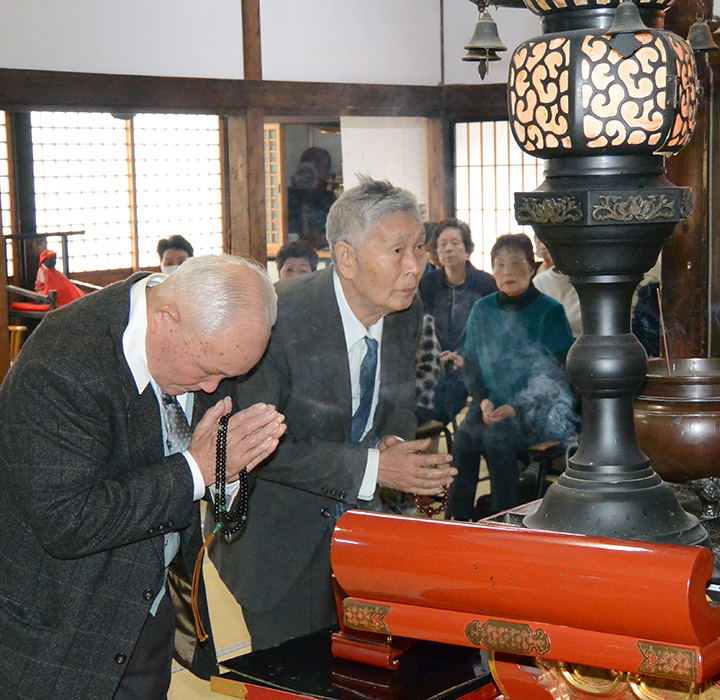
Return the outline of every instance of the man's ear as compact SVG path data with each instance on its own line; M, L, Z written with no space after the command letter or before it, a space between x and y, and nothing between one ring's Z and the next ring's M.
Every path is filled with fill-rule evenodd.
M152 332L156 332L163 324L168 323L172 328L181 322L180 314L175 304L171 302L167 302L153 309L148 320L149 327Z
M349 244L344 241L339 241L335 247L335 258L337 270L341 277L350 280L355 277L357 268L357 253Z

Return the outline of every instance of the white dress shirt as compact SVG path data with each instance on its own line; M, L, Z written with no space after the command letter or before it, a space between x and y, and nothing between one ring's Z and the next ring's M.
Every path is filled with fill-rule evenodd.
M146 351L147 307L146 288L156 285L165 279L166 275L154 274L137 281L130 289L130 310L128 323L122 337L123 352L140 395L150 383L160 403L160 389L152 378L148 367ZM187 450L182 453L188 463L193 480L194 488L193 500L200 500L205 492L204 478L195 460ZM186 393L176 397L184 411L190 424L195 396L191 393Z
M376 370L373 399L367 423L363 431L363 438L372 425L379 395L382 338L384 317L380 319L367 330L358 319L349 306L337 273L333 272L334 290L341 316L346 343L351 382L352 408L353 416L357 409L360 399L360 375L361 365L367 351L367 347L364 338L368 336L375 339L378 344L378 360ZM362 500L372 500L376 488L379 464L379 450L371 447L368 452L364 477L357 497Z

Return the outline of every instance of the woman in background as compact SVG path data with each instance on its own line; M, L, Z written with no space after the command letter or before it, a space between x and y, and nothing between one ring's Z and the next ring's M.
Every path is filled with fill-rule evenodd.
M157 246L157 252L160 259L161 272L168 275L173 273L184 261L193 256L194 253L192 245L182 236L176 234L160 240Z
M318 256L313 246L302 238L288 243L281 247L276 256L276 263L280 280L286 279L311 273L317 269L318 261Z
M474 247L469 226L464 222L457 219L449 219L438 223L430 242L430 247L435 249L440 267L436 270L426 273L420 281L419 290L426 312L434 318L436 335L443 351L456 350L462 332L474 303L482 297L496 291L496 283L491 275L474 267L469 259ZM433 408L418 410L418 423L434 419L446 424L451 422L464 407L467 400L467 392L460 373L447 365L435 389Z
M460 352L447 352L442 355L461 369L474 404L457 431L453 445L453 464L459 472L451 487L446 518L458 520L472 520L480 459L484 455L490 474L492 506L495 512L515 507L520 503L518 458L528 446L547 440L568 439L576 430L575 402L564 371L565 357L574 340L562 305L538 291L531 282L534 271L533 242L524 234L506 234L498 238L491 251L492 270L499 292L484 297L475 303L460 341Z

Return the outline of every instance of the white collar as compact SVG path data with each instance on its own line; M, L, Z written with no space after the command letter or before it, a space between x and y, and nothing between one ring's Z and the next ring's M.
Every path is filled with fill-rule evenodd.
M146 350L147 316L147 304L146 289L163 281L167 276L159 274L154 274L143 278L132 285L130 292L130 309L128 322L122 338L123 352L137 387L140 395L152 380L148 365Z
M381 343L384 321L384 317L382 317L367 330L363 324L356 316L348 304L343 288L336 270L333 270L333 280L334 290L342 321L346 344L348 351L359 341L368 336L377 340L379 347Z

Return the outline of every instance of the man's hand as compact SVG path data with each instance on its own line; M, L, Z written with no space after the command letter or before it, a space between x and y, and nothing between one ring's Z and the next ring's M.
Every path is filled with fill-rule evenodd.
M274 406L258 403L232 416L228 423L226 477L228 481L235 480L242 469L246 468L250 471L274 451L286 428L283 415L276 411ZM206 412L194 431L188 450L196 461L202 473L206 486L212 485L215 481L216 446L217 432L220 418L231 411L232 403L230 398L226 397Z
M509 419L515 416L515 412L512 406L508 404L504 404L496 409L494 405L489 399L484 399L481 403L480 407L482 412L484 424L490 425L501 422Z
M453 459L450 454L427 454L427 450L431 443L430 439L403 442L394 437L390 436L382 439L379 446L380 452L378 475L378 484L405 492L420 495L441 495L445 486L449 486L457 473L457 469L445 466Z

